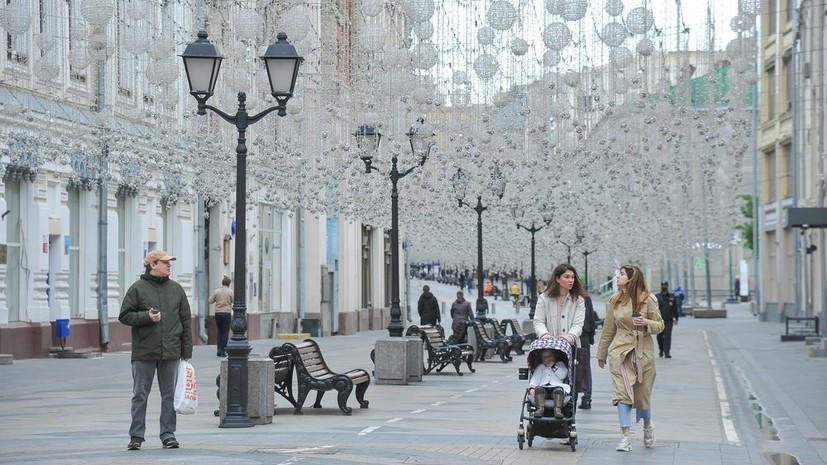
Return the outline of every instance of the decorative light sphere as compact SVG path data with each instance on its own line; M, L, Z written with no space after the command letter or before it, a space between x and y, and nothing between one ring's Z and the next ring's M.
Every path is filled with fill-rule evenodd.
M370 23L363 26L357 35L357 40L363 50L370 52L375 52L381 50L384 46L386 34L383 27L379 24Z
M631 64L634 60L634 56L632 52L626 47L621 46L610 49L609 56L611 62L618 68L623 68Z
M627 18L627 27L629 31L635 34L643 34L652 28L654 24L654 17L650 11L643 7L638 7L629 11Z
M387 66L394 67L404 68L406 69L411 67L411 52L407 49L391 49L384 52L384 62Z
M149 50L151 43L148 37L133 29L128 29L124 35L122 43L124 48L126 51L135 55L139 55L145 53Z
M550 49L559 51L566 47L571 42L571 33L567 25L561 22L556 22L550 24L544 28L542 35L544 44Z
M451 97L451 101L454 106L460 107L464 107L468 105L470 101L470 93L466 90L461 88L457 88L452 92Z
M615 47L619 46L630 36L629 32L624 25L618 22L610 22L603 27L601 39L605 44L611 47Z
M754 39L743 37L731 40L726 47L726 54L734 61L754 58L756 55L758 50Z
M134 1L127 4L126 15L131 19L135 20L139 20L146 19L150 15L151 11L152 3L150 2Z
M88 66L89 63L86 48L81 46L76 42L72 48L69 55L69 62L73 69L71 70L74 72L85 70Z
M434 27L430 21L425 21L421 22L415 23L413 28L415 33L420 40L429 40L433 35L434 31Z
M234 21L235 29L234 31L237 36L242 39L253 39L257 37L262 30L262 26L263 24L260 15L255 10L246 8L239 11L235 16Z
M553 15L557 15L561 14L564 0L545 0L545 7L548 12Z
M18 0L6 5L4 9L0 10L0 20L4 29L10 34L17 35L25 33L29 30L31 21L27 2Z
M41 78L46 81L50 81L58 77L60 69L58 65L50 62L50 61L44 59L40 60L37 66L37 75Z
M547 50L543 56L543 65L547 67L553 67L560 63L560 53L556 50Z
M528 51L529 45L524 39L520 38L514 38L511 42L511 49L512 53L516 56L521 56L525 55Z
M486 15L488 22L492 28L502 31L510 29L519 16L518 13L512 4L504 0L495 0L491 5Z
M80 11L81 15L85 21L94 27L104 27L111 19L114 12L114 6L112 0L83 0L80 6Z
M479 29L477 33L477 38L480 45L489 45L493 44L496 34L495 30L488 26L484 26Z
M636 51L639 55L648 57L653 54L655 50L655 46L651 40L645 37L636 44Z
M754 26L755 22L755 17L747 15L740 14L735 16L731 19L730 24L731 29L735 32L746 32L752 30Z
M55 43L52 37L44 33L40 33L35 35L35 43L41 51L47 52L53 50Z
M382 11L384 7L383 0L362 0L361 5L362 12L369 17L375 17L379 15Z
M562 9L560 14L563 19L567 21L578 21L584 18L588 8L588 0L564 0L562 4Z
M435 46L429 42L420 42L411 52L411 62L413 67L419 69L429 69L436 65L438 56L438 52Z
M489 79L498 73L499 67L498 61L495 56L488 54L483 54L476 58L473 67L477 75L482 79Z
M761 12L761 8L762 0L739 0L738 4L740 13L745 15L756 16Z
M405 15L413 22L421 22L430 20L434 13L435 9L434 0L402 0L402 9Z
M580 75L577 71L569 70L563 76L563 80L565 84L569 87L573 88L578 86L580 82Z
M304 39L308 34L311 29L310 19L306 8L302 5L295 5L282 16L278 30L287 34L287 40L293 44Z
M453 83L457 85L463 85L467 83L468 83L468 76L466 72L465 71L457 70L458 71L454 71L452 78Z
M624 9L624 5L622 0L606 0L604 10L608 15L612 17L621 15Z

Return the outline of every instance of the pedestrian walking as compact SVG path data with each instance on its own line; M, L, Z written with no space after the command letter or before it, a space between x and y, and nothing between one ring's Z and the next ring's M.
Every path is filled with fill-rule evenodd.
M131 327L132 339L131 365L133 378L133 395L131 403L131 424L129 430L130 439L127 450L140 450L144 441L147 401L156 373L161 397L160 436L163 448L172 449L180 447L175 435L177 419L173 404L175 385L179 361L191 359L193 347L190 306L185 292L179 283L171 279L171 262L177 258L161 250L154 250L148 253L144 261L145 272L126 292L120 309L119 322Z
M684 290L679 286L673 291L676 297L676 301L678 309L678 316L683 318L684 314L683 309L683 305L686 299L686 294Z
M592 395L592 375L590 365L590 346L594 344L594 338L596 331L596 317L591 296L587 295L584 299L585 317L582 332L580 338L580 346L577 350L577 358L583 365L578 372L578 379L581 379L581 373L585 374L583 377L586 385L586 389L583 394L579 408L585 410L591 409ZM585 363L581 362L585 359Z
M576 346L582 333L583 325L585 318L585 307L584 298L587 294L574 268L568 264L561 264L554 269L544 292L538 296L533 324L537 337L549 339L555 336L561 336L567 339L569 343Z
M661 284L661 292L656 295L657 300L660 313L664 323L664 328L662 332L657 334L656 338L659 349L659 357L671 358L671 345L673 325L677 325L678 321L678 310L677 299L675 295L669 291L669 283L664 280Z
M452 304L450 311L450 315L452 320L453 343L456 344L466 342L467 336L467 323L473 322L474 318L474 313L469 301L465 300L463 291L456 292L456 299Z
M438 326L441 320L439 303L437 298L430 292L430 288L427 284L423 286L423 291L418 301L418 313L420 317L420 325L427 325Z
M652 388L656 376L653 335L663 331L663 322L654 296L648 291L643 274L637 266L625 265L620 268L617 280L618 290L609 300L597 354L599 368L604 368L607 360L610 366L613 387L612 402L617 408L620 428L622 435L616 447L617 451L630 452L632 447L629 438L631 423L631 408L635 407L638 421L644 419L643 440L645 448L651 448L655 442L655 436L650 404Z
M228 342L234 296L233 290L230 288L231 280L228 276L224 276L222 280L222 287L215 290L209 298L207 303L216 305L215 310L215 318L217 329L217 357L226 357L225 349Z

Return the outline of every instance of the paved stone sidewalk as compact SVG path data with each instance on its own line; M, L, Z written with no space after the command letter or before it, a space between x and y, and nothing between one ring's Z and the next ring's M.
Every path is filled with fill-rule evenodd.
M598 465L632 463L687 465L794 465L768 459L773 452L799 455L799 464L825 464L827 366L824 359L807 359L801 343L779 343L780 324L756 322L749 312L732 310L727 319L707 320L683 318L675 329L672 360L660 359L653 403L658 441L655 448L643 449L641 427L635 425L632 453L613 451L618 437L616 410L610 403L610 377L594 363L594 409L576 414L580 441L576 453L552 440L537 439L533 448L517 449L516 433L525 382L517 379L517 369L526 363L521 355L505 365L497 359L475 364L476 371L460 377L449 371L425 376L423 382L404 386L371 385L365 394L371 408L361 409L352 397L353 416L343 416L336 406L335 395L326 395L321 410L305 407L303 416L294 416L288 403L278 396L273 424L244 429L220 429L212 412L217 406L214 381L220 363L211 346L196 346L193 362L199 377L199 413L178 418L179 450L163 450L158 437L159 396L152 394L147 417L147 440L142 451L127 451L131 381L128 353L109 353L98 359L63 360L53 359L20 360L0 368L0 464L155 464L159 462L187 464L474 464L559 464ZM332 369L372 368L369 355L375 340L386 335L384 330L317 339ZM780 440L768 440L756 420L756 400L760 400L762 416L772 419ZM251 341L254 353L266 355L271 347L286 341ZM453 288L429 282L439 298L453 298ZM497 318L508 318L507 307L498 301ZM518 318L525 319L527 312L524 308Z

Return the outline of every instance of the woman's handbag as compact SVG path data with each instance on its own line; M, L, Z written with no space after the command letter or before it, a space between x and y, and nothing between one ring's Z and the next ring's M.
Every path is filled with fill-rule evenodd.
M576 361L575 372L575 391L583 393L588 391L591 384L590 355L590 347L586 346L577 348L575 357Z

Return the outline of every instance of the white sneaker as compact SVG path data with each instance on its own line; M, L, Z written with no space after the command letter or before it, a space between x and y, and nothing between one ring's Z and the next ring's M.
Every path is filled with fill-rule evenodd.
M616 451L629 452L631 451L632 447L628 437L628 436L623 435L625 436L622 436L616 447Z
M650 448L654 446L656 440L654 430L654 425L649 427L643 427L644 437L643 441L646 448Z

